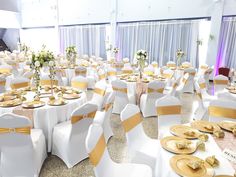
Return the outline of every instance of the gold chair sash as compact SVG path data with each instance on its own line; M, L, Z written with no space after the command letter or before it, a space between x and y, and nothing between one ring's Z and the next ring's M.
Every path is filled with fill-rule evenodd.
M194 76L195 76L196 72L184 72L184 74L188 73L189 75Z
M209 106L208 108L209 112L210 117L211 116L218 117L222 117L236 119L236 109L228 108L221 107L217 106Z
M87 89L88 83L86 82L72 81L71 84L71 86L76 88L83 89Z
M122 70L122 73L125 74L132 74L134 72L131 70Z
M163 93L164 89L164 88L155 89L149 88L148 88L147 92L150 93L156 92L161 93Z
M199 85L201 89L205 89L206 87L206 83L200 83Z
M17 128L0 128L0 134L9 133L19 133L29 135L31 132L31 127L21 127Z
M163 115L170 115L181 114L181 106L179 105L176 105L172 106L165 106L157 107L157 114L158 116Z
M51 85L51 80L40 80L40 85L44 86L47 85ZM54 85L58 85L58 80L53 80L52 83Z
M7 81L0 81L0 86L5 86L6 82Z
M173 74L164 74L164 73L161 75L165 78L169 78L169 79L173 77Z
M168 66L166 67L176 67L176 64L170 63L166 65Z
M105 79L106 77L106 75L104 74L100 75L99 76L99 80Z
M104 90L99 88L95 88L94 91L94 93L98 94L102 96L104 96L106 91Z
M150 76L154 75L154 72L152 71L145 71L144 74Z
M11 69L7 68L0 68L0 73L11 73Z
M113 89L113 91L124 92L122 93L127 93L127 88L120 88L112 87Z
M208 69L208 66L202 66L204 65L200 66L201 69Z
M152 64L153 67L156 68L158 67L158 64Z
M29 82L23 82L19 83L15 83L11 84L11 88L13 89L17 89L25 87L28 87L29 86Z
M81 115L75 115L71 117L71 123L74 124L81 120L85 118L89 118L93 119L95 117L96 113L96 111L94 111L87 114Z
M113 105L113 103L107 103L109 104L105 104L104 109L106 113Z
M76 70L75 73L77 75L86 75L87 71L85 70Z
M129 132L131 130L135 127L142 122L142 120L140 112L139 112L135 114L122 122L122 124L124 128L125 132Z
M89 158L91 163L93 166L97 166L99 163L103 155L106 148L106 143L105 139L104 134L102 134L94 148L89 154Z
M110 71L106 73L108 74L106 75L111 76L116 76L116 72L114 71Z
M214 84L217 85L227 85L228 84L228 80L214 80Z

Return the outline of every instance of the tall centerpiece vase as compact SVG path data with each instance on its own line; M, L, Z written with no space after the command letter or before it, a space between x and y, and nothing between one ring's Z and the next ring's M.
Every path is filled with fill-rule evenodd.
M147 58L147 51L143 50L138 50L135 55L135 57L139 66L139 74L141 80L143 77L143 69L144 69Z
M53 86L54 85L53 81L54 83L55 73L56 75L55 70L55 63L52 59L51 62L50 60L48 66L49 64L49 75L51 87L51 95L53 96L54 93L52 92L54 91Z
M182 59L184 55L184 52L180 49L179 48L176 52L177 62L177 67L180 67L182 64Z
M69 62L70 67L73 68L75 65L76 61L76 57L77 53L76 48L75 46L70 46L66 48L66 53L67 59Z

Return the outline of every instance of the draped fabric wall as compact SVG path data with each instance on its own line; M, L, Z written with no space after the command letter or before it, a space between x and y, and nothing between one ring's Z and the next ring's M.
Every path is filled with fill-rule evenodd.
M118 46L120 49L120 58L128 57L132 61L134 57L135 52L140 49L148 50L149 56L149 62L156 61L162 66L171 60L176 62L176 58L175 54L178 49L182 49L186 54L183 60L191 62L193 66L198 67L198 60L197 56L198 51L197 47L197 43L199 32L199 20L177 20L173 21L168 21L146 22L120 23L118 25Z
M82 55L86 54L90 56L94 55L97 57L101 57L105 59L106 59L106 49L105 45L106 35L106 25L80 25L76 26L71 26L59 27L60 39L60 49L61 53L65 53L65 49L69 46L73 45L77 47L78 55Z
M223 20L221 28L220 42L219 44L217 65L220 66L226 66L232 68L236 68L236 40L235 42L236 36L236 17L224 17Z

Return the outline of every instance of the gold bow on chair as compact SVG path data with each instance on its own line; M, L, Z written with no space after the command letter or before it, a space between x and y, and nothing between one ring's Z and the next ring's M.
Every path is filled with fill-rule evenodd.
M216 106L209 106L208 108L209 114L210 116L219 117L224 117L229 118L236 119L236 109L231 108L227 108Z
M114 71L110 71L106 73L108 74L106 75L111 76L116 76L116 72Z
M75 72L76 76L79 75L86 75L87 71L85 70L76 70Z
M170 115L181 114L181 106L179 105L176 105L172 106L165 106L157 107L157 114L158 116L163 115Z
M113 89L113 91L124 92L122 93L127 93L127 88L120 88L112 87Z
M167 74L163 73L162 76L163 77L169 79L171 79L173 76L173 74Z
M20 83L15 83L11 84L11 88L13 89L17 89L27 87L29 86L29 82L22 82Z
M125 132L128 132L138 125L138 124L142 122L142 120L140 112L139 112L135 114L122 122L122 124L124 128Z
M131 70L122 70L122 73L125 74L132 74L134 72Z
M206 83L200 83L199 85L201 89L205 89L206 87Z
M85 118L92 118L93 119L95 117L96 113L96 111L94 111L87 114L81 115L75 115L71 117L71 123L74 124L81 120Z
M102 96L104 96L106 91L104 90L99 88L95 88L94 91L94 93L98 94Z
M219 85L227 85L228 84L228 80L214 80L214 84Z
M5 74L11 73L11 69L7 68L0 68L0 73L5 73L3 74L7 73Z
M25 134L29 135L31 132L31 128L29 127L21 127L17 128L0 128L0 134L9 133L18 133Z
M71 86L76 88L83 89L87 89L88 83L86 82L72 81L71 84Z
M106 75L105 74L101 74L100 76L99 74L99 80L105 79L106 77Z
M102 134L94 148L89 154L89 158L92 165L97 166L99 163L103 155L106 148L106 143L105 139L104 134Z
M164 88L155 89L149 88L148 88L147 92L150 93L154 93L155 92L159 93L163 93L164 89Z

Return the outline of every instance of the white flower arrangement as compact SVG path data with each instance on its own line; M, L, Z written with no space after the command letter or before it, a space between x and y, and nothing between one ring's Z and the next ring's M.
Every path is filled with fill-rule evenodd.
M70 46L66 48L66 56L71 65L74 65L76 60L77 53L76 48L76 46Z
M123 62L125 63L129 63L129 58L125 57L127 58L123 58Z
M142 50L139 50L137 51L135 56L137 57L135 57L138 61L141 60L147 60L148 58L148 56L147 51L140 49Z
M176 54L178 65L181 65L181 61L182 57L186 54L181 50L183 49L178 49L176 52Z
M114 47L113 49L113 53L117 54L119 52L119 48L118 47Z

